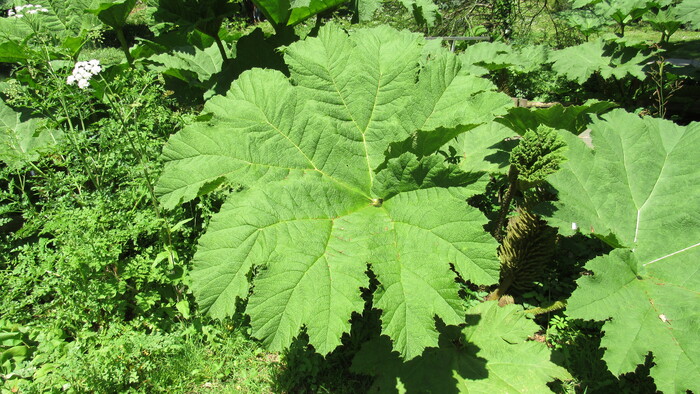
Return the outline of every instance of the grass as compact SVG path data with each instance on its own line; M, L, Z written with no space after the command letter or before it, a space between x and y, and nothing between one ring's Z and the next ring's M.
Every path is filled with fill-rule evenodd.
M640 24L629 26L625 31L625 38L653 43L658 42L661 36L659 32L652 30L649 26L642 23ZM700 32L698 31L684 30L680 29L671 36L669 43L678 43L687 41L700 40Z
M182 392L199 392L205 390L213 392L262 393L275 393L276 377L280 372L282 367L279 354L266 352L258 343L247 338L238 332L219 343L191 343L188 347L191 368L189 372L191 384L184 386Z
M667 51L667 58L700 59L700 31L684 30L680 29L672 35L668 43L664 46ZM642 24L629 26L625 33L625 38L635 41L642 41L651 44L658 42L660 38L661 34L653 30L649 26ZM612 36L613 32L603 34L603 37Z
M78 60L83 61L92 59L96 59L100 60L100 63L107 66L111 65L120 64L125 61L125 56L121 49L117 48L107 47L102 48L96 48L86 49L81 52Z

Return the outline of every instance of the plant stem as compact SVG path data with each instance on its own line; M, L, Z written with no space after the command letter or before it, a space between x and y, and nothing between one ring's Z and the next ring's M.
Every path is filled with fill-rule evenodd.
M175 257L173 253L173 248L172 235L168 223L164 220L155 191L150 173L147 168L145 158L145 154L142 141L137 127L135 131L137 142L135 142L130 133L127 118L131 116L131 112L125 116L119 106L112 100L111 95L116 96L107 82L102 78L108 91L104 94L113 110L116 114L133 152L138 158L150 196L155 215L163 225L163 230L169 258L171 264L175 264ZM140 95L146 90L145 86Z
M659 105L658 112L660 118L665 118L666 113L665 108L664 85L664 66L665 62L663 58L657 62L658 66L658 72L657 91L658 107Z
M226 51L226 50L218 34L215 37L214 35L215 41L220 52L224 61L229 59L228 58Z
M508 176L509 185L503 200L496 225L493 235L499 243L503 241L504 234L503 233L503 229L506 217L510 209L510 205L516 191L517 186L518 170L511 164Z
M123 29L120 27L116 29L116 31L117 37L120 43L121 48L125 55L128 62L130 66L133 66L133 62L134 60L132 56L129 51L125 36L124 37Z
M70 133L68 133L70 141L92 183L94 184L95 188L100 189L100 182L94 176L94 167L92 168L88 165L87 160L82 150L75 139L76 132L72 122L70 114L63 96L59 94L57 97L63 109ZM43 48L46 56L49 73L58 85L62 87L64 81L56 75L55 70L53 70L47 48L44 42ZM79 112L80 121L83 128L82 130L85 131L84 123L82 116L82 112ZM52 116L52 118L59 124L58 120ZM39 103L43 102L43 98L40 98ZM51 111L47 111L47 113L51 113Z

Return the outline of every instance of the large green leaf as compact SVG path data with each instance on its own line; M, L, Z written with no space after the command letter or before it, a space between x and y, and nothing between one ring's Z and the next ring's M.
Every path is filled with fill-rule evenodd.
M676 14L680 20L687 23L694 29L700 29L700 3L694 0L686 0L675 6Z
M32 58L35 52L26 46L10 41L0 43L0 62L11 63L17 62L18 63L25 63Z
M397 353L391 353L391 345L385 336L374 339L364 345L353 361L352 371L377 376L371 392L422 392L445 393L494 393L551 392L547 385L550 380L571 378L565 370L550 361L550 352L545 344L529 339L540 327L527 318L520 307L511 304L502 308L494 301L477 305L468 311L468 321L472 324L461 330L456 327L443 328L439 347L426 350L424 354L404 364Z
M579 280L579 287L569 301L568 314L576 318L603 320L613 319L604 325L605 333L601 345L607 349L604 358L613 373L618 374L633 371L649 352L653 352L655 365L650 372L660 390L667 392L697 391L700 387L700 352L697 329L700 325L700 277L697 263L700 255L700 192L697 181L698 172L696 148L700 142L700 122L683 127L664 120L640 117L617 109L591 124L593 151L578 139L564 134L569 140L569 160L549 180L558 191L559 201L549 208L550 223L559 226L561 233L571 234L576 227L583 233L596 235L615 247L623 248L593 261L586 267L595 273Z
M40 23L38 25L41 31L47 32L63 41L66 37L79 35L84 30L96 29L100 24L96 16L86 13L85 10L91 7L93 2L92 0L47 0L41 4L48 9L49 13L41 13L37 14L37 18Z
M346 0L308 0L308 4L298 6L292 5L291 11L288 19L286 23L289 26L293 26L305 20L322 12L338 6L346 2Z
M21 120L21 114L14 111L0 100L0 160L12 167L18 167L27 162L33 161L37 159L40 151L55 143L57 139L61 137L61 133L55 130L50 130L45 127L45 122L39 119L34 118L24 121Z
M507 173L509 166L509 152L517 143L517 133L505 126L496 122L491 122L480 126L466 133L460 135L448 145L444 152L451 160L457 161L460 168L470 171L481 171L493 173Z
M419 24L431 27L435 25L436 21L441 17L440 15L438 6L431 0L399 0L400 3L409 11L413 13L414 17Z
M548 59L549 49L543 46L537 45L528 46L518 49L501 42L479 42L468 47L461 56L462 62L470 67L475 74L482 74L488 71L498 70L507 68L514 71L526 73L527 72L538 71Z
M2 41L9 41L20 42L31 34L32 34L32 30L28 24L20 18L11 18L0 18L0 38L2 38ZM5 43L1 43L4 45Z
M607 79L613 76L618 79L624 78L628 74L640 80L646 77L643 68L650 57L646 52L634 47L625 47L621 44L607 43L602 40L597 40L552 52L549 57L553 70L569 79L582 84L598 71L603 78Z
M394 340L396 349L409 358L419 355L425 347L437 345L436 316L453 325L463 320L454 272L475 283L494 283L499 276L494 241L483 229L485 220L479 211L466 205L465 199L478 191L470 187L479 177L447 167L424 177L426 166L410 153L392 160L384 156L392 142L407 140L419 125L442 131L441 126L479 123L494 117L494 103L506 101L464 75L457 64L440 58L455 56L445 51L419 69L424 41L421 36L384 27L358 30L349 36L331 24L321 29L317 37L294 43L284 51L291 77L275 71L255 69L242 74L225 97L213 97L204 108L214 116L209 122L191 125L171 138L163 153L167 162L158 186L164 206L170 207L208 191L223 181L242 183L250 188L229 198L201 238L192 273L194 292L201 306L216 318L234 313L237 298L247 298L253 334L274 349L285 348L304 326L315 349L326 354L339 344L341 335L349 330L350 315L363 309L360 287L368 287L368 263L381 285L375 295L376 307L382 310L383 332ZM441 71L445 92L461 89L462 95L436 94L426 101L422 78L435 78ZM404 111L419 102L432 109L414 117L404 116ZM473 101L481 104L464 111L455 104ZM251 294L250 272L257 272Z
M214 75L222 70L222 65L224 60L221 53L216 45L212 45L207 48L201 49L197 46L179 47L172 48L169 52L159 54L149 57L148 61L154 63L150 68L181 80L192 83L203 83L207 81Z
M100 0L96 8L87 10L86 11L98 17L101 22L114 29L119 29L123 28L128 17L136 4L136 0Z
M538 108L534 109L519 107L510 109L507 114L496 121L503 124L522 136L529 130L535 130L541 125L545 125L555 129L566 130L577 135L581 134L587 127L591 116L604 113L615 107L614 103L602 101L591 101L582 105L576 106L563 106L558 104L548 108Z
M293 26L308 18L346 2L348 0L306 0L302 1L296 0L253 0L253 2L261 11L277 31L287 26Z

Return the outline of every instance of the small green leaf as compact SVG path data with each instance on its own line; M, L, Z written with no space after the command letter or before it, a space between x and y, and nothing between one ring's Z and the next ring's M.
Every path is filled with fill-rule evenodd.
M190 307L189 302L185 299L183 299L175 304L175 306L178 311L182 316L183 318L188 319L190 318Z

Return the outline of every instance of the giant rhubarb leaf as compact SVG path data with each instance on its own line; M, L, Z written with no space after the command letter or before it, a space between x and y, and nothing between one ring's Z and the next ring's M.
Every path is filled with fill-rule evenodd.
M633 47L626 47L621 44L613 43L607 43L601 39L551 52L548 61L553 63L552 69L570 80L577 81L580 85L587 81L596 71L605 79L612 77L619 79L625 78L628 74L640 80L644 80L646 76L643 70L650 57L649 52Z
M393 340L395 348L408 358L419 356L425 347L437 345L436 316L451 325L463 321L455 274L478 284L494 283L499 277L494 241L482 228L485 222L479 211L466 205L465 198L476 191L468 186L479 177L410 153L386 158L390 143L406 140L420 128L435 133L449 129L493 119L493 112L503 113L509 98L493 93L480 79L463 74L456 57L445 50L420 69L424 40L418 35L382 27L357 31L349 36L333 25L321 28L318 37L295 43L284 50L291 77L275 71L255 69L242 74L225 97L213 97L204 109L214 115L210 122L193 124L171 138L163 153L168 161L158 187L164 204L170 207L193 198L226 180L247 185L248 189L230 196L201 239L192 270L193 288L201 307L217 318L234 313L237 298L247 299L253 334L274 349L285 348L304 327L311 343L320 353L327 353L339 345L341 335L349 330L351 313L364 310L359 288L368 286L368 264L380 283L374 305L382 311L383 332ZM425 77L434 81L434 89L427 95L422 84Z
M177 78L186 82L203 83L209 80L212 76L221 71L223 60L221 52L216 45L212 45L207 48L203 49L193 46L172 48L170 51L152 56L147 60L155 64L150 68L164 74Z
M372 392L396 392L398 387L406 392L462 393L495 393L550 392L547 383L557 378L562 380L570 378L566 370L550 362L550 352L545 344L528 339L539 329L536 323L526 317L521 308L515 305L500 307L493 301L477 305L468 311L467 320L472 324L461 330L457 327L445 327L441 330L440 347L426 350L423 355L403 364L397 353L393 353L386 337L375 338L364 345L353 361L351 371L376 376Z
M679 4L675 6L675 13L681 21L685 22L694 29L700 29L700 5L698 2L691 0L684 0Z
M580 278L578 288L570 299L567 314L576 318L606 320L602 345L606 350L604 359L613 373L618 374L633 371L649 352L653 353L655 365L650 372L659 389L666 392L700 391L700 308L700 276L698 268L700 257L700 189L698 183L697 148L700 144L700 122L683 127L664 120L639 117L617 109L591 125L594 151L574 136L569 136L569 160L549 180L558 191L559 201L550 209L551 223L560 226L560 231L568 235L576 227L585 233L593 233L618 249L610 254L591 261L587 267L594 275Z

